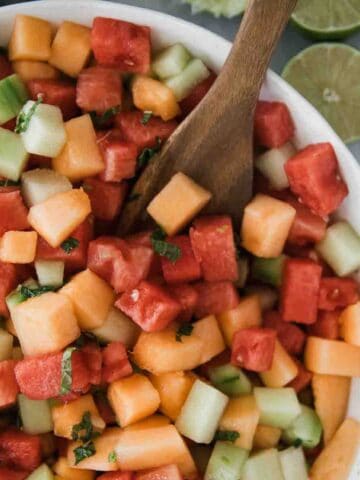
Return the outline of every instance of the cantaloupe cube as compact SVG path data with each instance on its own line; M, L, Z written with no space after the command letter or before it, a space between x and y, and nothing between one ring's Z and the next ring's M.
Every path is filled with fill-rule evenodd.
M211 315L198 321L193 324L193 328L192 335L196 336L202 340L203 344L201 352L200 363L202 364L207 362L225 350L226 346L225 345L224 340L217 321L215 316Z
M53 406L51 412L54 425L54 434L57 436L72 439L72 432L74 425L81 423L83 416L86 412L89 412L91 416L91 422L94 428L98 431L102 431L105 427L105 423L101 417L93 398L92 395L88 394L68 403Z
M52 35L52 26L48 21L35 17L23 15L16 15L15 22L9 44L9 57L11 61L24 60L43 61L47 61L50 56Z
M87 330L99 327L104 323L115 300L115 294L113 290L105 281L90 270L87 269L74 276L59 292L60 294L68 297L71 301L81 329Z
M295 209L287 203L263 194L257 194L245 208L244 213L241 230L242 244L244 248L253 254L259 257L269 258L279 256L282 252L296 213Z
M90 115L86 114L70 120L65 123L65 129L67 136L67 142L59 155L53 159L52 164L54 170L68 177L71 181L76 182L88 177L94 176L102 172L105 167L99 148L97 144L95 131L91 120Z
M137 422L129 425L123 428L125 429L122 430L128 431L153 429L154 428L162 427L170 424L170 420L169 418L159 414L155 414L151 416Z
M272 365L270 370L260 373L260 377L264 384L268 387L282 387L286 385L295 378L298 374L298 368L296 364L278 340L276 340L274 355Z
M256 327L261 326L261 307L258 295L250 295L241 299L239 304L236 308L224 312L217 316L218 321L226 342L227 346L231 347L233 338L235 332L243 328Z
M225 411L220 421L219 430L234 431L238 432L239 436L234 443L238 447L248 450L252 450L253 441L256 429L259 422L260 413L253 395L245 395L238 398L234 398L230 399Z
M34 79L56 79L60 76L60 72L52 66L47 63L35 61L19 60L20 61L13 62L12 65L14 72L17 73L24 82L27 82Z
M176 420L197 376L190 372L177 371L179 372L171 372L158 375L151 375L150 379L160 396L160 411L170 418L172 420Z
M181 112L180 108L174 93L167 85L155 79L141 75L137 75L132 83L132 90L134 105L140 110L152 112L155 116L160 116L165 122L178 116Z
M13 308L12 313L12 317L14 324L24 355L32 356L57 352L61 350L79 337L80 332L71 301L67 297L50 291L39 296L31 298Z
M32 263L35 259L38 235L35 231L28 232L18 231L8 231L1 237L0 244L0 261L7 263L23 264Z
M71 468L66 457L60 457L57 461L52 468L55 473L62 479L67 480L94 480L95 478L96 472L88 470Z
M8 332L12 335L16 337L17 337L17 332L16 332L14 324L12 318L7 318L5 322L5 327Z
M308 337L306 345L304 358L305 362L305 367L312 372L321 374L354 377L360 376L360 347L340 341L330 340L318 337Z
M360 441L360 423L354 419L347 418L342 424L332 439L319 455L312 466L310 472L310 476L311 480L348 480L350 472L353 466L354 461L358 452ZM357 478L356 473L354 478Z
M49 61L49 63L63 72L72 77L77 77L82 69L85 67L90 57L91 51L91 46L90 37L91 31L88 27L75 23L67 21L64 21L58 29L52 44Z
M184 228L190 221L194 217L199 213L204 206L208 203L211 198L211 193L206 190L197 184L190 178L180 172L173 176L169 182L150 203L147 208L149 214L169 235L173 235Z
M0 328L0 362L6 360L13 358L12 356L13 352L13 343L14 337L4 329Z
M314 396L314 402L316 411L320 418L323 429L323 437L325 445L329 443L334 434L345 418L348 404L351 380L349 377L345 377L329 375L314 374L312 380L312 388Z
M170 464L177 464L181 472L185 478L193 478L196 473L196 467L189 451L183 439L173 424L161 427L138 431L123 431L115 448L117 455L118 465L121 470L129 470L134 471L157 467Z
M91 205L88 195L81 189L74 189L69 191L57 194L43 202L31 207L28 216L28 220L31 225L52 247L56 248L84 221L91 211Z
M253 447L256 449L264 449L273 448L277 446L279 442L282 432L280 428L274 427L267 425L258 424L255 433L253 441Z
M159 408L160 402L160 398L159 394L148 378L143 375L135 374L132 376L118 380L110 384L108 391L108 398L120 424L123 427L136 422L153 414Z
M340 315L339 319L340 327L340 334L344 341L353 345L360 346L360 301L355 304L351 305L344 309Z

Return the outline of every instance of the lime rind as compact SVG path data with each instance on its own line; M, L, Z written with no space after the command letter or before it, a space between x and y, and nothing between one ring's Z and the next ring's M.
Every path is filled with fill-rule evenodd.
M244 12L246 6L247 0L181 0L185 3L190 4L192 9L192 13L195 14L203 12L208 12L212 14L216 17L225 16L223 17L232 18L241 14Z

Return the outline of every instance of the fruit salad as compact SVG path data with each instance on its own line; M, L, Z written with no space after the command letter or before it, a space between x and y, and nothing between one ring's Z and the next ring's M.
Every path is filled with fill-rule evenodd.
M348 193L333 146L325 142L296 149L295 128L288 106L280 102L258 101L254 123L255 163L254 196L244 210L241 225L235 225L225 212L207 216L205 209L213 194L179 171L146 207L150 226L121 238L115 233L124 203L137 200L132 184L181 122L198 105L216 79L216 74L179 42L158 52L152 46L150 28L111 18L95 17L91 28L67 20L56 27L40 18L17 14L8 46L0 56L0 480L302 480L347 479L360 443L360 422L346 416L352 377L360 377L360 298L356 273L360 268L360 236L351 225L333 215Z

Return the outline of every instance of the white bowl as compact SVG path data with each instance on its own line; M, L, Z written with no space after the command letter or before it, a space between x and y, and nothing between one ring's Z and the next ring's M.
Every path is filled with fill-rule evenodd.
M70 20L89 25L95 16L103 16L112 17L147 25L153 28L153 44L157 47L177 42L181 42L195 54L201 57L215 72L220 70L231 48L231 43L203 28L174 17L151 10L116 3L94 0L41 0L0 7L0 45L6 45L11 32L15 15L21 13L42 17L56 23L66 20ZM296 125L296 133L295 142L298 147L302 147L308 144L325 141L331 142L337 154L342 174L349 188L349 195L342 205L337 214L341 218L347 219L360 235L360 167L353 155L321 115L297 92L276 74L269 70L262 89L261 98L282 101L286 103L290 110ZM352 380L352 387L348 410L348 415L360 421L360 377ZM360 480L360 447L358 459L348 480Z

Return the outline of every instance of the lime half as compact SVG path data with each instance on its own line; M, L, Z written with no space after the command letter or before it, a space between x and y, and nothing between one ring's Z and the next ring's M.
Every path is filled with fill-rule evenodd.
M246 6L247 0L183 0L183 3L191 4L192 8L192 13L195 14L203 12L208 12L212 14L217 17L224 16L228 18L231 18L241 14L244 10Z
M360 52L356 49L343 44L329 43L320 43L306 49L290 60L283 70L282 77L296 89L317 108L343 140L349 143L360 139Z
M360 28L360 0L298 0L297 6L292 16L293 20L298 27L313 37L320 39L342 39Z

